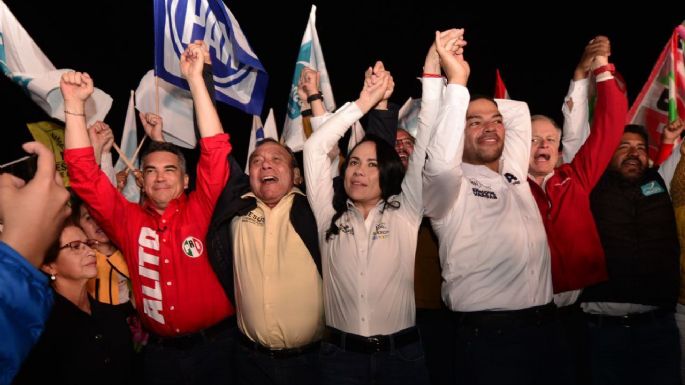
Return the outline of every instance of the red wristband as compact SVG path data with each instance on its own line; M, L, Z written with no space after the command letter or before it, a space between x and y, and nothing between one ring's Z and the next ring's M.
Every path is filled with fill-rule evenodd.
M425 73L425 71L422 75L422 77L427 78L442 78L442 76L441 74Z
M612 74L616 73L615 72L615 68L614 64L610 63L609 64L603 65L593 70L593 74L596 76L604 72L609 72Z

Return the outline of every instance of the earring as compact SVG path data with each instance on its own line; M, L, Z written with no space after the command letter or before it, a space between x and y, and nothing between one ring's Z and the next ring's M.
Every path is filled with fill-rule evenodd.
M56 276L54 274L50 275L50 277L51 281L55 281L56 280Z

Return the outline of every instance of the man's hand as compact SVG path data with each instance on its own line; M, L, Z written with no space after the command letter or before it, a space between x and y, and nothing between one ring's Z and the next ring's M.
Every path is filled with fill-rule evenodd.
M19 179L9 174L0 174L0 219L4 225L2 240L27 259L32 265L39 267L42 263L48 249L58 237L64 220L70 215L71 209L67 204L69 197L68 191L63 187L61 176L55 172L55 161L52 151L38 142L30 142L23 145L24 150L38 155L38 165L36 174L32 180L25 184Z
M423 70L425 73L429 73L438 75L441 73L440 58L435 45L435 42L433 42L430 47L426 56ZM463 48L467 43L463 38L464 29L458 29L454 28L444 31L440 32L441 39L448 41L452 39L457 39L460 43L460 47Z
M85 102L92 94L94 90L93 79L86 73L70 71L63 74L60 81L60 88L66 103L71 102ZM69 112L80 114L84 113L84 111L71 111Z
M674 122L669 123L665 128L662 133L662 143L667 144L673 144L678 139L685 128L685 124L680 118L676 118Z
M163 121L162 117L153 113L146 113L140 112L139 116L144 128L145 133L154 141L159 142L165 142L162 132L163 126Z
M588 77L591 68L596 57L600 56L605 58L598 60L602 61L606 60L606 62L595 66L597 67L608 63L608 58L611 54L611 48L609 39L607 37L599 35L590 41L586 46L579 62L574 72L574 80L580 80Z
M390 75L388 72L384 72L374 78L373 75L370 83L365 80L359 99L356 102L358 106L363 113L366 113L381 101L390 83Z
M204 58L206 47L200 44L190 43L181 56L180 64L181 72L186 80L190 81L198 79L202 79L202 72L204 64Z
M387 110L388 101L392 94L394 90L394 80L390 72L385 69L382 61L377 61L372 69L371 66L365 73L365 85L368 86L372 85L378 78L381 74L386 73L389 77L388 85L383 96L381 100L374 108L382 110Z
M114 142L114 138L113 133L109 125L101 121L96 121L94 124L87 128L89 137L94 149L96 159L96 163L100 164L100 161L103 154L110 152Z
M465 87L470 73L470 67L463 57L465 42L462 35L450 39L449 36L443 37L439 31L436 30L434 43L439 56L442 68L445 73L450 84L459 84Z
M300 76L298 83L297 92L300 103L303 109L309 109L310 105L307 100L309 96L319 93L319 89L320 73L312 68L307 67L303 67Z

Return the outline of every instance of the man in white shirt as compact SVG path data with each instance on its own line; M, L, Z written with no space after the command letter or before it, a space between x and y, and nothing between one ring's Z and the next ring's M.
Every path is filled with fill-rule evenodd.
M480 98L471 101L466 85L470 70L463 57L463 50L450 54L450 45L458 43L436 38L436 44L448 82L432 138L427 151L428 157L424 173L424 204L440 243L440 254L443 278L442 297L454 314L457 328L456 373L460 380L469 383L547 383L558 379L559 373L553 359L558 357L557 325L552 297L550 254L542 221L534 199L526 182L531 142L530 117L526 103Z

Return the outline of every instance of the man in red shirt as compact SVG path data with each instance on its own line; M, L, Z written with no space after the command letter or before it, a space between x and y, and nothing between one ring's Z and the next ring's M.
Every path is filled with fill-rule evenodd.
M181 57L180 68L189 84L195 106L200 136L201 155L198 164L196 190L187 196L183 190L189 186L183 155L174 145L154 142L142 158L144 202L140 205L128 202L111 184L95 163L93 152L86 130L85 103L93 91L93 81L86 73L72 72L64 74L60 85L65 102L66 127L65 142L65 157L73 190L92 208L92 215L127 258L136 306L151 337L144 357L145 381L171 383L204 383L231 382L231 354L235 328L234 308L226 296L208 261L205 244L206 233L215 204L228 178L229 171L226 159L231 149L203 80L203 45L191 43Z

